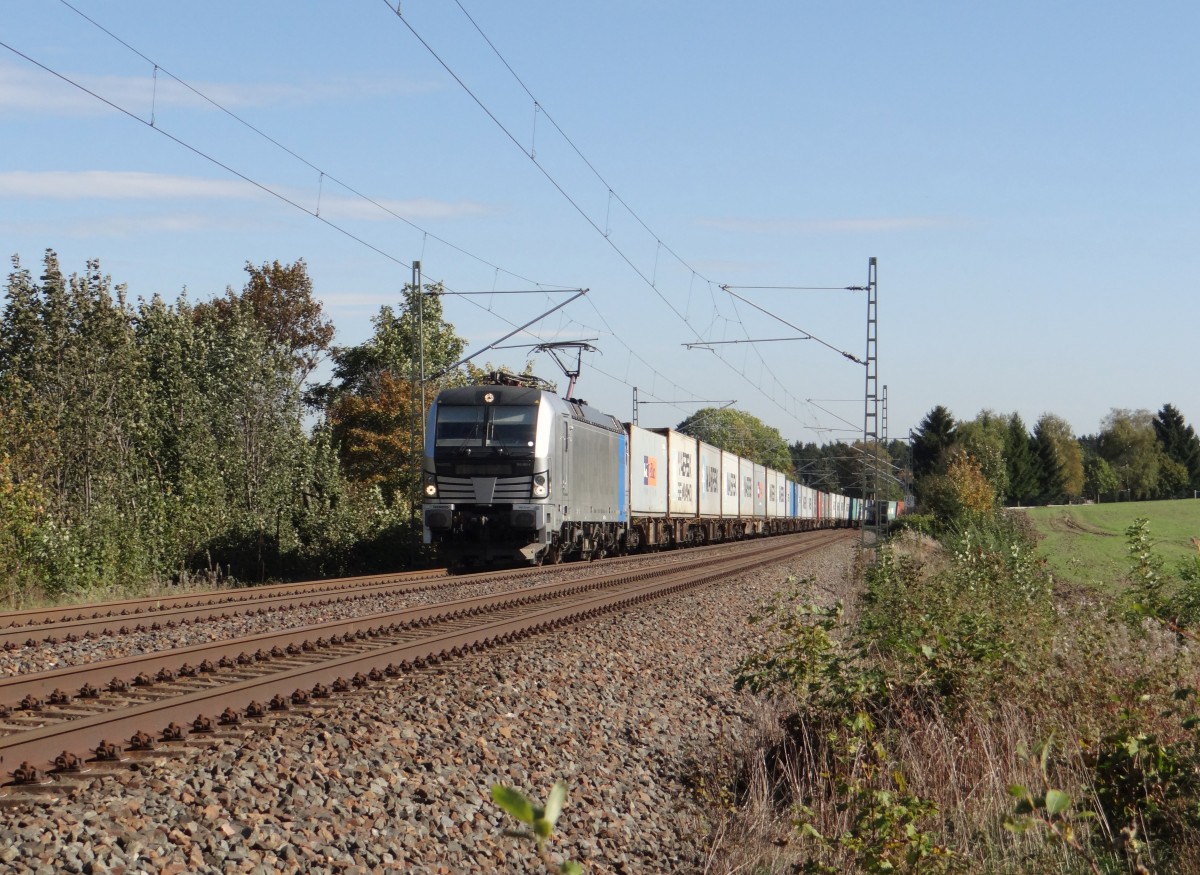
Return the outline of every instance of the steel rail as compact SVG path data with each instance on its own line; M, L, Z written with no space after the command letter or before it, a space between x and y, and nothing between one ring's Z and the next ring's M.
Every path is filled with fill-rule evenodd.
M700 568L667 568L651 582L636 580L619 589L595 594L587 593L567 603L543 607L508 618L492 620L465 630L451 630L418 640L355 653L262 676L66 722L38 727L0 738L0 764L11 770L18 762L45 763L62 753L101 749L111 739L144 730L153 723L187 721L196 708L201 710L200 723L205 712L251 699L285 695L308 684L330 684L350 672L377 668L385 662L410 666L423 660L440 659L511 641L570 622L577 622L608 612L782 560L827 545L810 543L783 545L748 556L740 555L727 561L702 563Z
M231 660L269 662L267 648L280 651L276 659L297 658L284 649L294 645L302 647L320 641L365 635L372 637L404 633L419 624L456 621L487 611L498 611L539 599L624 583L675 570L684 571L713 564L713 558L690 556L668 566L650 566L611 572L571 581L557 581L513 590L345 618L148 653L142 653L22 675L0 678L0 705L30 712L19 717L30 719L34 712L48 716L58 716L51 708L21 708L19 703L27 699L43 700L50 695L89 686L112 688L116 680L128 687L139 686L142 693L153 694L155 687L172 681L150 682L163 670L184 678L198 677L194 663L201 664ZM722 560L736 562L736 554ZM191 666L191 672L179 671L185 666ZM137 676L148 678L136 685ZM248 651L255 655L243 659Z
M443 569L420 572L405 572L243 588L176 596L151 597L105 603L0 613L0 646L7 649L81 639L91 635L125 634L222 619L246 613L330 604L360 596L444 589L486 581L543 576L560 569L556 566L496 570L451 576ZM625 556L595 561L593 565L627 561L634 557ZM734 544L722 544L699 549L729 549Z

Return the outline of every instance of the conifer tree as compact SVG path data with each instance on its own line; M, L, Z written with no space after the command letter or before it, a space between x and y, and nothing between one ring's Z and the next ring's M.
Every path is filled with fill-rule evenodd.
M1188 486L1193 489L1200 489L1200 440L1191 426L1187 424L1181 412L1171 404L1165 404L1153 420L1152 424L1158 440L1167 457L1184 466L1187 471Z
M1037 459L1034 454L1032 440L1019 414L1015 413L1010 417L1005 450L1009 474L1009 499L1018 504L1026 504L1034 500L1039 493L1039 476Z

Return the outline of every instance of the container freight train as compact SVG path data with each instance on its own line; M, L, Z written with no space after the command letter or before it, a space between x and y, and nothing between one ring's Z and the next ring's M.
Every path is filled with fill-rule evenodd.
M539 564L741 539L764 535L859 524L863 513L860 499L816 491L780 473L671 429L644 429L535 386L499 382L442 391L429 409L425 442L423 523L425 544L437 544L449 565Z

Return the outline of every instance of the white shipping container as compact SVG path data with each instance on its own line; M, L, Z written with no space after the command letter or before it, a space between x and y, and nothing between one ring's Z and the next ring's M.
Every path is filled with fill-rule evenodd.
M668 502L669 512L672 517L696 517L698 508L698 481L697 438L667 429L668 447Z
M765 466L753 464L754 478L754 495L753 514L755 518L765 518L767 514L766 471Z
M806 520L814 520L816 515L815 502L815 491L810 487L800 483L799 488L800 506L798 512L799 518Z
M699 498L699 515L703 517L717 517L721 516L723 491L722 472L722 450L701 441L698 444L698 476Z
M631 514L637 516L666 516L668 509L668 443L666 434L651 431L630 425L630 459L629 472L630 486L629 490Z
M734 519L739 516L739 459L735 454L722 450L721 457L722 481L723 486L721 506L721 514L723 518Z
M739 478L740 484L739 515L743 518L752 518L754 514L754 464L750 461L739 457Z

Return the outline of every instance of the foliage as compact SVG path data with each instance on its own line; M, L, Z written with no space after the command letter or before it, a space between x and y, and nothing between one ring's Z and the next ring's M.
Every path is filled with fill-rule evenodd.
M824 826L813 810L801 804L794 825L801 836L816 847L807 856L799 871L824 873L842 871L826 862L846 853L865 872L946 872L954 866L955 857L945 846L938 844L920 824L937 818L937 806L909 791L904 776L891 759L871 714L883 714L889 693L885 673L870 661L866 638L852 632L847 636L836 635L843 616L840 604L825 609L803 601L812 588L810 581L767 603L749 621L766 625L769 642L765 650L750 654L737 665L735 687L753 692L787 696L797 709L787 723L800 748L816 751L839 810L846 813L846 825L834 829Z
M1165 404L1152 420L1152 425L1157 439L1167 459L1182 467L1187 474L1182 486L1167 491L1167 494L1175 494L1185 488L1200 489L1200 441L1191 425L1187 424L1181 412L1171 404Z
M1102 457L1096 454L1092 454L1085 457L1084 468L1084 488L1085 494L1093 496L1098 502L1103 495L1110 495L1116 492L1119 487L1119 483L1116 475L1107 461Z
M1037 756L1042 788L1036 792L1019 784L1011 784L1008 789L1009 795L1016 800L1012 813L1004 818L1004 828L1014 833L1020 834L1036 827L1041 829L1053 840L1069 848L1085 860L1094 873L1098 875L1101 871L1094 858L1077 835L1075 822L1093 815L1091 811L1072 812L1075 802L1069 794L1055 787L1050 772L1050 756L1053 738L1038 747Z
M831 836L821 833L811 809L801 805L794 826L804 838L814 841L824 853L810 856L799 867L799 871L832 875L845 870L820 861L834 846L848 853L859 871L870 873L908 873L930 875L961 870L960 860L948 847L937 842L921 824L936 819L939 812L934 803L909 791L906 780L876 737L875 728L867 715L861 712L847 719L847 733L834 745L837 767L834 791L838 807L848 814L848 827Z
M287 352L293 358L298 384L302 383L329 350L334 336L334 325L324 317L321 304L313 295L313 286L304 260L285 266L277 260L258 267L246 262L247 283L240 294L228 287L225 297L198 305L195 312L198 319L214 318L221 324L234 320L234 312L240 308L249 308L255 321L266 333L272 345Z
M1038 497L1040 473L1038 466L1038 460L1033 451L1032 440L1020 416L1015 413L1010 416L1005 447L1005 453L1009 474L1009 489L1008 498L1017 505L1031 503Z
M950 410L940 405L932 409L922 421L915 432L912 446L913 468L914 476L919 479L937 473L944 467L944 455L956 441L956 423Z
M939 517L946 525L961 519L991 514L995 508L997 499L977 460L959 449L951 453L944 473L928 476L921 482L921 510Z
M492 799L505 811L521 823L529 827L529 831L519 831L512 834L522 838L532 838L539 854L549 867L550 862L544 845L551 836L566 800L568 788L559 781L552 788L544 806L536 804L514 789L498 784L491 786ZM581 875L582 867L572 861L565 861L557 868L561 875Z
M1070 426L1063 418L1047 413L1041 416L1035 425L1034 438L1039 447L1038 454L1044 465L1050 465L1050 458L1057 473L1057 480L1042 480L1042 493L1054 493L1068 499L1078 498L1083 494L1084 480L1083 451Z
M777 429L766 425L756 417L743 411L727 408L703 408L677 424L676 430L695 437L723 450L734 453L770 468L787 472L791 472L791 456L786 443Z
M984 409L973 421L959 423L957 430L957 444L978 463L981 471L991 487L994 494L1002 500L1009 494L1009 472L1006 449L1008 433L1008 418Z
M1178 680L1196 675L1190 623L1184 621L1182 592L1157 556L1147 524L1138 520L1127 532L1137 636L1094 596L1055 590L1019 513L964 515L940 528L943 550L926 561L907 544L884 545L866 574L866 592L846 623L841 609L810 604L812 587L777 597L753 618L768 627L761 650L741 662L737 683L790 704L784 748L772 758L777 772L794 763L787 775L769 774L771 801L793 806L795 871L986 871L1195 872L1200 845L1200 719L1194 689ZM1183 581L1200 577L1199 552L1179 568ZM1025 739L1044 738L1031 759Z
M10 599L139 586L197 574L255 580L284 575L344 572L364 557L362 547L397 530L397 521L368 484L358 488L346 481L325 430L306 431L300 384L331 338L332 325L322 317L303 264L249 266L247 289L210 302L126 300L125 290L90 261L84 274L65 276L53 251L46 251L39 281L14 257L0 323L0 491L0 565L9 572ZM392 542L388 567L404 561Z
M419 505L420 470L423 453L425 407L439 389L456 378L443 372L458 361L466 344L443 318L440 286L429 285L419 293L406 285L403 304L399 311L385 305L373 319L374 333L368 340L356 346L333 350L333 381L315 387L308 395L310 404L321 406L328 416L333 442L349 477L360 486L379 489L388 504L411 516ZM426 379L420 382L422 362Z
M884 551L869 571L858 633L869 639L888 666L892 688L908 690L922 700L936 701L941 712L954 713L970 708L987 708L1022 686L1031 668L1047 658L1054 621L1050 579L1024 534L1003 517L975 520L956 535L944 535L951 563L936 574Z
M1099 440L1098 449L1100 456L1108 462L1121 490L1128 490L1134 498L1149 498L1155 496L1157 491L1161 453L1150 413L1146 410L1113 409L1105 418Z

